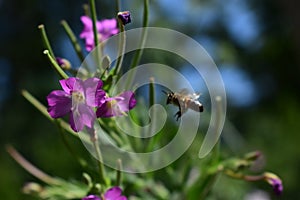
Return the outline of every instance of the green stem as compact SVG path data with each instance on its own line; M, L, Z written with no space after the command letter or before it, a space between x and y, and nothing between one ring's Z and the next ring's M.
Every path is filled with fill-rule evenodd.
M142 31L142 35L140 43L140 47L136 52L134 56L133 61L131 65L131 68L133 68L137 66L141 58L143 51L143 47L144 47L147 35L147 31L144 29ZM147 27L149 23L149 0L144 0L144 4L143 21L143 26L144 28Z
M154 81L154 77L150 77L149 82L150 80L149 87L149 110L155 103L155 90ZM155 136L151 138L149 143L145 145L147 150L150 151L154 144L155 144L154 141L155 143L157 136L156 138L156 134ZM156 119L152 117L151 120L151 124L148 131L148 135L150 135L152 132L154 127L155 129L156 125ZM147 141L149 141L148 139Z
M99 69L101 69L101 57L102 59L101 51L101 47L100 50L98 46L99 44L99 38L96 23L97 25L97 18L96 9L95 0L89 0L91 16L92 20L93 27L94 41L95 47L96 63L99 64ZM100 75L102 71L103 70L100 70Z
M115 74L120 75L119 73L123 62L124 57L124 53L126 44L126 38L125 27L122 23L120 19L118 19L118 21L120 29L120 34L121 34L119 38L119 44L118 57L116 65L116 69Z
M69 78L69 77L58 64L54 58L56 57L52 57L48 50L44 50L43 54L44 52L45 56L46 54L48 58L52 65L56 71L61 77L61 78L65 79Z
M149 21L149 0L144 0L144 4L143 21L143 25L141 25L145 28L142 31L141 39L140 42L139 49L137 49L132 61L130 68L131 69L137 66L140 61L143 52L143 48L145 44L147 35L147 31L146 31L145 27L148 27ZM135 72L130 72L132 73L129 73L128 79L126 83L126 87L124 88L128 88L131 84L133 77L135 77Z
M21 165L24 169L37 178L46 183L50 185L59 185L61 182L45 173L33 165L28 161L13 147L9 145L7 145L6 148L7 151L14 160Z
M219 113L222 113L222 100L220 96L217 96L215 99L217 103L217 113L216 122L215 122L217 127L216 128L216 133L219 129L220 131L220 127L219 127L221 123L221 114ZM213 165L217 165L219 163L220 159L220 141L218 140L214 148L213 149L212 155L213 157L212 163ZM218 137L217 135L216 137Z
M203 191L201 192L199 196L199 200L203 200L206 199L207 196L211 190L211 189L213 186L218 176L218 174L213 174L215 175L208 176L204 183L202 187Z
M84 61L84 57L80 44L79 44L77 39L74 33L68 24L67 21L63 20L62 19L61 23L63 27L69 38L70 39L74 49L75 49L76 52L78 57L82 63Z
M117 161L116 179L116 186L120 186L121 185L122 177L122 162L119 158Z
M93 27L94 41L95 47L97 47L99 43L98 33L96 24L97 22L97 16L96 11L95 0L89 0L90 6L91 15Z
M116 13L120 12L121 10L120 0L116 0Z
M41 36L46 49L50 52L50 54L54 59L55 57L55 56L52 49L46 33L45 26L42 24L37 27L39 28L41 32Z
M154 81L154 77L150 77L149 82L150 80L149 87L149 108L151 108L155 103L155 92Z
M137 50L135 54L131 65L131 69L137 66L140 61L141 58L143 53L143 48L145 44L147 35L147 31L144 29L142 31L142 37L140 43L140 48ZM144 9L143 22L143 26L144 28L147 27L149 22L149 0L144 0Z
M251 182L255 181L259 181L264 179L264 175L246 175L241 173L237 173L229 169L225 169L227 170L224 170L224 174L225 174L230 177L236 179L242 179L246 181L251 181Z
M102 162L103 162L101 151L99 146L98 137L98 136L95 130L94 129L92 133L90 133L91 135L91 140L94 146L97 160L99 173L100 181L102 183L106 185L107 185L107 183L105 177L105 170Z

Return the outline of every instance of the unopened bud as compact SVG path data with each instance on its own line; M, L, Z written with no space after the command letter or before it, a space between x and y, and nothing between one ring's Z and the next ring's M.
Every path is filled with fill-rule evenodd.
M121 21L123 25L125 25L131 22L131 16L129 11L122 11L124 12L119 12L117 16L118 16L118 17Z

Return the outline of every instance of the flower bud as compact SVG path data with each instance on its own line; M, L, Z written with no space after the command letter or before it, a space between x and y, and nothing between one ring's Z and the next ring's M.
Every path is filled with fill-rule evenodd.
M66 59L60 57L56 57L56 60L59 66L61 66L62 69L69 70L71 69L71 63Z
M283 191L283 187L281 179L276 175L272 173L268 172L264 173L264 180L268 182L273 188L274 192L276 195L280 195Z
M131 16L129 11L124 11L122 12L118 12L118 16L117 14L118 17L121 21L123 25L125 25L131 22Z
M32 182L28 182L30 183L26 183L24 187L22 189L23 193L28 194L39 194L43 190L42 186L39 185L39 184Z

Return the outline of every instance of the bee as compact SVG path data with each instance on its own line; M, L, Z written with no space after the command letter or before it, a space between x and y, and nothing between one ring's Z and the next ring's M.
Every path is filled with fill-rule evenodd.
M198 93L189 94L187 90L185 89L184 89L179 92L178 93L170 91L171 92L162 91L167 95L167 99L166 104L172 104L179 107L179 111L174 115L176 117L176 121L189 109L191 109L197 112L203 112L204 110L203 106L198 100L198 99L200 96L200 94Z

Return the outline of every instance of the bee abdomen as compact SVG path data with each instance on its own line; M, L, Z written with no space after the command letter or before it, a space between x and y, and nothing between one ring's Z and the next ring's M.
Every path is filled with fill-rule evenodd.
M197 112L203 112L204 110L203 105L198 101L188 101L187 104L188 104L187 107Z

